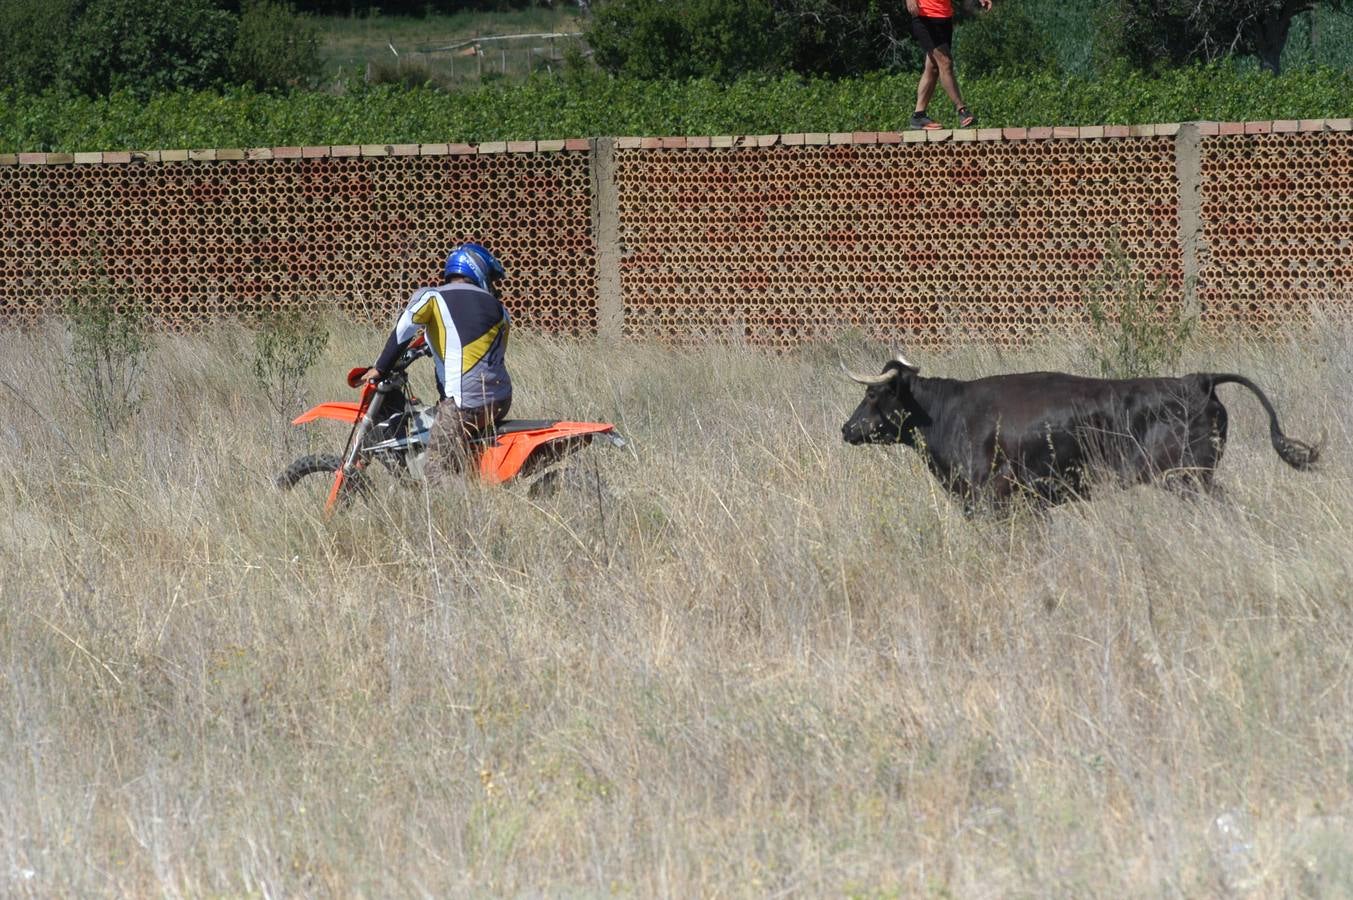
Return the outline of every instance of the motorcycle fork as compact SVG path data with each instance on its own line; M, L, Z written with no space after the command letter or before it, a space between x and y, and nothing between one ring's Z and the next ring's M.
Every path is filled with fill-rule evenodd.
M326 518L332 515L337 506L344 484L357 462L357 458L366 435L382 403L385 392L377 389L363 408L361 413L350 434L342 462L336 472L324 509Z

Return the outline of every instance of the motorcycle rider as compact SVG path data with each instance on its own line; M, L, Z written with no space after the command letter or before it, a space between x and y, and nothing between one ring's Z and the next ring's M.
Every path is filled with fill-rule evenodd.
M422 328L434 359L437 385L441 398L436 407L436 420L430 431L425 473L429 482L439 481L448 470L459 470L464 463L468 439L495 426L504 419L511 405L512 383L504 362L511 321L496 283L506 275L504 267L487 248L477 243L461 243L450 252L443 268L444 285L416 290L397 320L377 361L362 375L362 383L373 382L383 377Z

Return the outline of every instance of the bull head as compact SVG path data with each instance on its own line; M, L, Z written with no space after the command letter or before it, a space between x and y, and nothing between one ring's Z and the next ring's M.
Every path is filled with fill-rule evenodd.
M885 364L883 371L877 375L862 375L850 372L842 363L844 373L854 381L867 387L865 398L842 427L843 439L850 444L871 443L910 443L911 430L918 410L911 394L910 385L919 368L899 353Z

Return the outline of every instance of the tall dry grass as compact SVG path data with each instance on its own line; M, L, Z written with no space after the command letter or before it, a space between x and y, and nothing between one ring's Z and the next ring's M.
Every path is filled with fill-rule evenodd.
M61 385L56 335L0 335L0 702L0 895L443 895L528 894L956 896L1347 896L1353 892L1353 469L1350 464L1353 334L1345 328L1261 345L1218 341L1187 353L1185 368L1241 371L1267 387L1292 435L1331 435L1320 471L1295 473L1271 452L1258 404L1240 388L1224 387L1233 433L1220 473L1229 502L1192 501L1143 487L1009 521L965 520L906 447L847 448L838 430L860 395L835 367L876 368L883 352L851 343L779 357L723 348L681 353L518 339L512 351L517 414L612 419L632 441L634 452L592 451L610 488L606 507L578 494L534 504L523 490L458 486L440 495L396 489L325 524L312 498L276 494L268 479L295 454L340 443L338 425L311 425L313 437L288 436L246 373L247 336L229 330L161 341L143 416L103 455ZM1084 347L1057 344L1014 354L981 349L917 355L926 371L961 376L1040 367L1088 371ZM308 384L312 400L344 397L340 374L376 353L379 333L338 334Z

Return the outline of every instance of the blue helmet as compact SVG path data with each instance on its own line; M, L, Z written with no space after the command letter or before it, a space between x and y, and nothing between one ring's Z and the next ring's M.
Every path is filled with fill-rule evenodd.
M502 265L487 248L477 243L465 243L454 248L448 256L443 271L447 278L458 275L468 278L482 289L489 290L492 282L505 277L506 272Z

